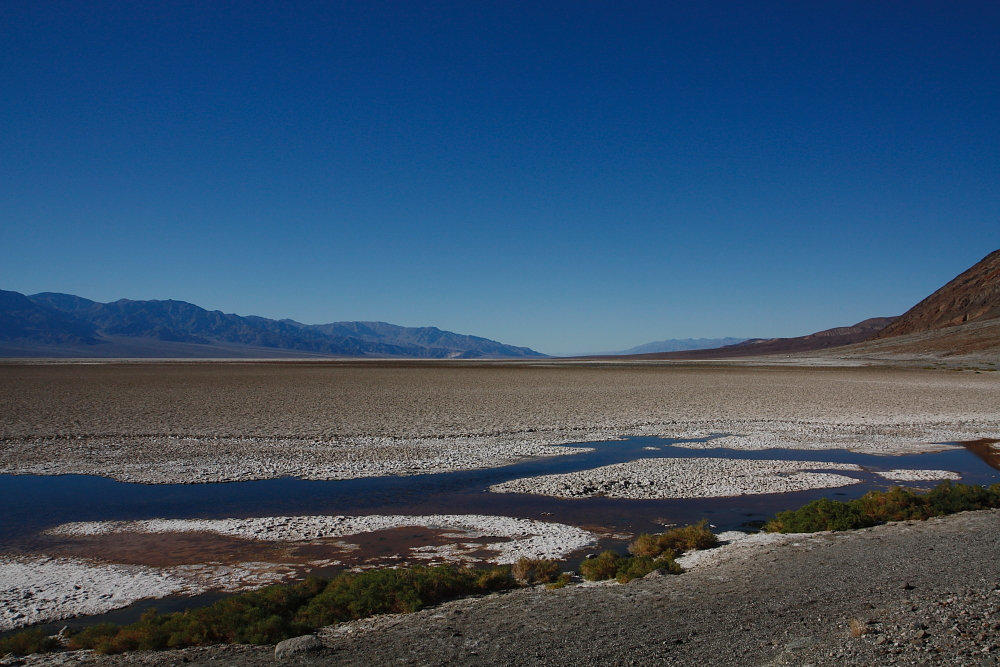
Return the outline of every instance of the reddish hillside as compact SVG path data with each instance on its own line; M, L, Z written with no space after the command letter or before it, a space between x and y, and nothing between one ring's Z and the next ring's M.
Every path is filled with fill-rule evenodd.
M880 317L869 319L848 327L838 327L795 338L753 339L734 345L712 349L600 357L604 359L652 359L718 359L796 353L820 350L848 345L869 339L873 334L893 322L897 318L891 317Z
M912 308L892 324L878 333L872 339L882 339L943 328L980 320L987 320L1000 317L1000 250L996 250Z

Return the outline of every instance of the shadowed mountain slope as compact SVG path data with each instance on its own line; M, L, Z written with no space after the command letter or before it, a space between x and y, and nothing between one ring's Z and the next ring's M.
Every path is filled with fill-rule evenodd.
M410 328L375 322L345 322L322 325L307 325L289 320L274 320L255 316L245 317L208 310L187 302L168 300L135 301L124 299L109 303L101 303L68 294L42 293L26 297L15 292L3 292L4 298L0 306L0 340L17 342L0 351L3 356L88 356L91 349L94 356L176 356L191 357L238 356L261 357L272 351L282 351L281 356L360 356L438 358L527 357L546 356L527 348L511 346L483 338L452 333L431 327Z
M31 340L49 344L93 344L98 341L95 337L96 327L72 317L67 316L56 309L32 301L20 293L0 290L0 341Z
M895 322L875 335L872 339L883 339L964 324L970 322L1000 318L1000 249L993 252L909 310Z

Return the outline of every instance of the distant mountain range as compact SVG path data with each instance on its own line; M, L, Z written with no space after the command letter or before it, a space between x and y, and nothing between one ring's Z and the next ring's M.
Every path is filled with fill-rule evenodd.
M795 338L748 339L736 344L709 349L636 353L629 355L632 359L718 359L816 352L837 348L844 354L928 355L945 357L958 354L1000 354L1000 250L996 250L900 316L871 318L848 327L838 327Z
M872 318L848 327L836 327L801 337L764 339L760 338L746 339L738 343L707 349L631 354L630 359L717 359L769 355L820 350L857 343L868 339L894 321L895 317Z
M539 358L547 356L528 348L511 346L481 337L458 334L431 327L411 328L379 322L340 322L317 325L252 316L244 317L205 309L187 302L168 300L135 301L124 299L105 304L69 294L42 293L29 296L0 289L0 356L150 356L155 357L272 356L359 356L426 358Z
M623 355L646 354L651 353L670 352L719 348L738 344L749 339L728 337L727 338L709 339L705 338L693 339L671 339L640 345L614 354Z

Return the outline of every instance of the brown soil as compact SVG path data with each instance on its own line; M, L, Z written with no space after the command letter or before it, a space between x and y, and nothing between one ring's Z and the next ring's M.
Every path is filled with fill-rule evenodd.
M163 567L208 563L234 565L245 562L260 562L291 566L301 573L329 574L353 567L425 564L431 559L416 557L410 550L416 547L441 546L455 543L504 542L508 538L455 538L453 530L406 527L401 527L341 538L329 538L287 543L260 542L210 533L117 534L96 536L54 537L41 536L22 546L18 551L43 553L53 557L70 557L100 560L106 562ZM495 552L476 550L466 557L469 562L495 557ZM340 561L335 565L322 564L327 560Z

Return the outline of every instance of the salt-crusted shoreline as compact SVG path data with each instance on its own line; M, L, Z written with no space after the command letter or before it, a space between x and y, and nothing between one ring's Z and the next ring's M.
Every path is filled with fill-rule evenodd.
M877 472L875 474L889 480L896 481L926 481L949 480L959 480L963 477L958 473L951 471L938 470L902 469L895 469L893 470Z
M158 519L135 521L80 522L63 524L45 531L46 535L87 536L126 533L162 533L205 532L260 541L292 542L342 537L407 526L415 526L453 531L453 536L466 540L485 538L504 538L510 541L477 543L474 548L494 551L499 554L490 561L503 564L516 562L522 556L557 559L596 543L598 536L583 529L562 524L501 516L477 515L369 515L365 516L307 516L236 519Z
M857 483L862 480L847 476L823 472L806 472L814 470L862 471L861 467L854 464L773 460L739 460L715 458L678 458L674 459L644 459L577 472L518 479L490 486L489 491L499 493L526 493L567 498L582 498L600 495L613 498L648 499L721 497L798 491L810 489L835 488Z
M412 558L447 562L482 561L482 550L498 554L489 561L507 565L523 557L560 559L575 551L596 544L598 536L586 530L562 524L499 516L473 515L372 515L352 517L340 516L276 517L245 519L199 520L158 519L126 522L85 522L64 524L49 530L45 534L72 537L132 533L205 532L259 541L306 542L317 539L344 537L404 526L415 526L452 531L447 537L457 539L453 544L413 548ZM289 567L269 563L256 563L183 565L163 568L102 563L90 560L33 556L0 555L0 631L82 615L100 614L141 600L175 594L195 595L211 590L235 591L252 589L282 580Z
M100 564L74 559L58 559L0 554L0 632L34 624L53 621L78 615L101 614L145 598L160 597L182 592L191 592L185 581L155 568L128 565Z
M148 436L139 437L13 438L0 442L0 474L31 475L87 474L104 476L123 482L150 484L209 483L271 479L291 476L309 480L338 480L382 476L405 476L493 468L537 458L572 455L594 450L579 443L620 440L629 437L660 437L680 440L673 445L693 449L726 448L738 450L761 450L775 448L814 450L845 449L859 453L889 456L943 451L960 448L948 442L1000 437L1000 430L963 424L921 424L916 419L909 423L860 425L738 420L631 425L616 428L562 429L482 436L415 438L359 437L325 441L290 438L256 438Z

